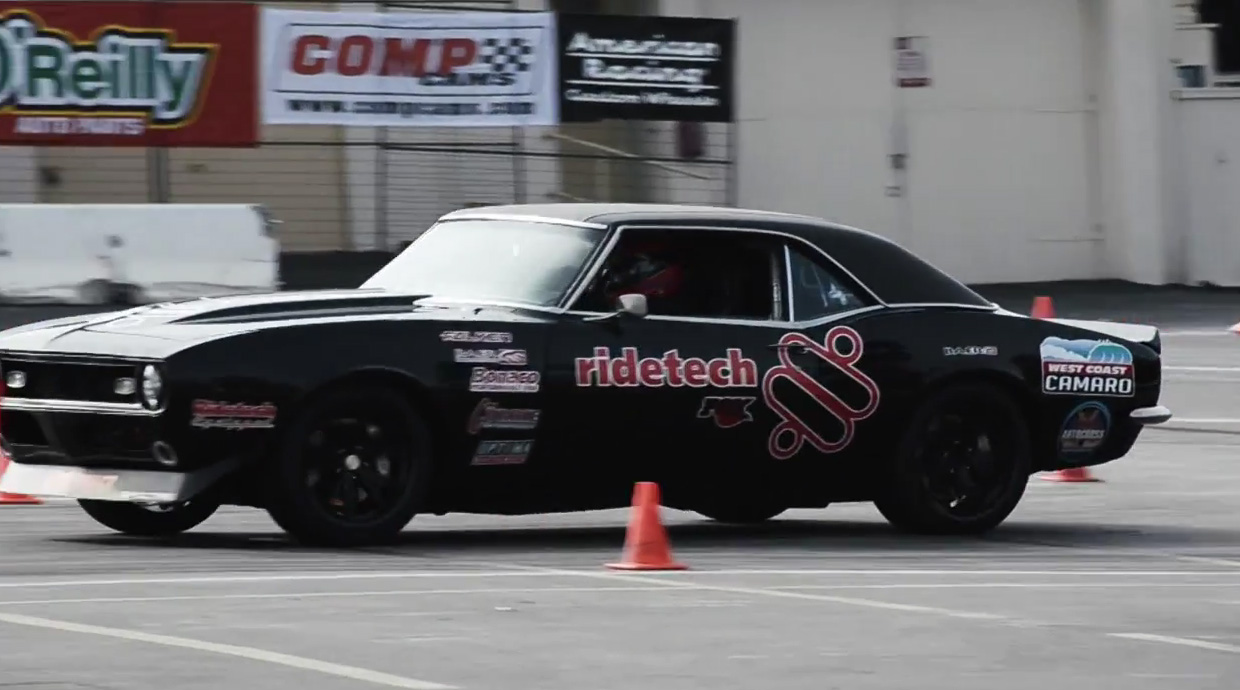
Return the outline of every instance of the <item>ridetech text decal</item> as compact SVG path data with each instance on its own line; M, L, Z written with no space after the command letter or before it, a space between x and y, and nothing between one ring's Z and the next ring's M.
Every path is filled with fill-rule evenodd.
M768 451L775 459L788 459L800 452L807 443L821 453L835 453L847 447L854 439L856 423L871 416L879 407L880 391L876 383L856 366L864 352L862 337L850 327L837 327L828 331L823 345L800 333L788 333L779 340L779 364L768 369L760 379L757 363L738 348L727 348L725 356L708 360L697 357L683 357L678 350L670 350L657 357L639 357L637 348L624 347L616 358L608 347L595 348L592 356L575 358L576 385L584 387L678 387L724 389L760 389L763 402L780 419L768 436ZM858 408L850 405L794 361L788 349L801 349L815 356L856 384L863 393L863 404ZM707 395L696 412L699 418L712 418L720 428L732 428L754 418L744 395ZM796 390L808 396L812 407L820 409L839 422L843 429L832 438L825 438L819 430L796 413L784 398L788 391L776 391L776 383L791 384Z
M29 141L57 137L59 144L147 145L158 144L253 146L257 119L253 68L256 9L236 3L36 2L0 14L0 112L5 116L0 141ZM221 110L222 97L209 98L213 81L218 95L226 93L227 109ZM238 60L248 73L237 80Z
M638 349L631 347L622 348L620 357L612 358L608 347L595 348L593 357L575 359L576 381L578 386L654 387L669 386L673 387L714 388L754 387L758 385L757 365L753 360L745 357L739 348L726 349L726 357L707 360L694 357L681 357L678 350L669 350L660 357L638 358Z
M1040 345L1042 368L1042 390L1048 394L1086 395L1121 397L1133 397L1135 390L1135 377L1132 353L1124 346L1110 341L1087 339L1070 340L1048 336Z
M780 338L778 354L781 364L768 370L763 379L763 396L766 403L782 420L772 431L768 440L768 450L773 458L788 459L797 454L807 442L822 453L834 453L848 446L855 434L856 422L866 419L878 409L880 392L875 382L856 367L863 354L864 344L859 334L851 328L841 326L829 330L822 345L799 333L789 333ZM860 409L854 409L792 361L791 348L801 348L823 360L857 383L866 391L867 403ZM841 423L843 428L838 438L824 439L814 427L795 414L774 392L774 383L784 379L809 395Z

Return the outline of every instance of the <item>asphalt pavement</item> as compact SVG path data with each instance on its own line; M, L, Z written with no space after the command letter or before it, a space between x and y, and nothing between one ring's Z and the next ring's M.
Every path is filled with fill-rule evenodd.
M293 547L261 511L228 509L179 539L151 543L109 534L70 504L0 507L0 688L130 690L440 688L511 690L890 689L1229 690L1240 686L1240 340L1225 329L1240 318L1235 295L1216 304L1164 305L1109 297L1096 304L1057 300L1062 315L1151 321L1166 329L1166 403L1178 415L1172 426L1148 431L1128 457L1096 470L1101 483L1059 484L1035 478L1023 503L1005 525L982 539L916 538L894 534L870 505L849 505L789 513L759 528L723 528L686 513L664 510L673 551L688 571L642 574L607 570L623 543L626 511L523 517L417 517L396 547L341 552Z

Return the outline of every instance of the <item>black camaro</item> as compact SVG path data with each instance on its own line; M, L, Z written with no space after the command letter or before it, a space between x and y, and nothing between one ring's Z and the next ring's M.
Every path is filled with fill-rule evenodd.
M833 502L872 501L896 527L920 533L976 533L994 528L1014 510L1032 472L1102 464L1126 455L1145 424L1162 423L1160 333L1150 326L1031 318L1004 310L889 240L813 218L735 209L649 205L565 204L476 208L447 214L358 289L207 298L31 324L0 333L4 392L0 409L3 449L11 459L0 492L74 498L98 522L128 534L163 535L191 529L225 504L264 508L285 531L303 541L347 546L394 538L418 512L522 514L602 509L627 505L635 481L659 482L665 504L728 522L761 522L791 508L822 508Z

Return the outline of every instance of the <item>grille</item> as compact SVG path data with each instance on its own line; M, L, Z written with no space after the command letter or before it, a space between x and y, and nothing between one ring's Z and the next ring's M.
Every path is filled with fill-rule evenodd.
M123 377L136 378L139 372L138 365L121 363L94 364L51 362L4 358L0 358L0 366L6 378L14 372L25 373L25 385L19 388L5 385L5 397L29 399L53 399L98 402L137 402L137 394L119 395L115 392L115 380Z

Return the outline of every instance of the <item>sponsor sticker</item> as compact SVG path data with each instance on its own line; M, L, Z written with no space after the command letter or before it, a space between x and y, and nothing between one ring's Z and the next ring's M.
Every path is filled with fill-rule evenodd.
M482 398L474 409L469 418L467 425L467 432L474 436L484 429L531 430L537 427L541 416L541 410L535 409L526 409L504 408L494 401L488 398Z
M1042 391L1047 394L1131 397L1135 391L1134 359L1129 349L1121 344L1104 340L1082 339L1071 340L1055 337L1047 337L1041 342L1040 351L1042 371Z
M517 349L470 349L454 348L453 355L453 361L457 363L478 364L495 364L511 366L524 366L528 364L528 357L525 350Z
M532 449L533 440L482 440L479 444L470 465L477 466L524 465Z
M224 402L198 399L193 401L191 409L192 413L191 425L198 428L209 428L235 430L263 428L273 428L278 408L270 403L253 404Z
M575 358L576 385L583 387L680 387L720 389L732 392L738 389L753 389L754 396L732 395L706 396L697 411L696 417L713 419L720 428L730 428L753 419L751 404L758 396L781 419L768 435L768 451L774 459L788 459L800 453L807 444L820 453L831 454L845 449L855 437L857 423L872 416L879 407L881 395L878 385L857 366L864 353L864 341L854 329L841 326L829 330L821 344L801 333L787 333L779 340L779 363L760 375L757 363L738 348L727 348L724 356L711 359L684 356L677 350L670 350L657 357L639 357L637 347L624 347L616 357L607 347L595 348L591 356ZM857 384L863 393L860 407L853 407L820 381L822 374L806 372L792 357L790 349L800 349L815 356ZM817 426L797 415L775 386L781 382L793 386L841 424L842 430L833 438L827 438Z
M513 335L508 332L448 330L440 333L441 342L462 343L487 343L504 344L513 342Z
M703 399L697 414L698 419L711 419L720 428L732 428L754 420L753 416L749 409L756 400L754 396L708 396Z
M723 388L756 387L759 382L757 365L753 360L744 356L740 348L726 349L726 356L707 360L696 357L682 357L678 350L670 350L657 357L639 358L637 347L622 347L619 357L613 357L608 347L594 348L592 356L575 358L576 382L578 386L619 387L660 387Z
M1059 442L1059 450L1062 455L1085 455L1093 452L1105 442L1111 428L1111 415L1107 407L1100 403L1091 401L1079 405L1069 413L1062 427Z
M998 348L993 346L966 346L964 347L944 347L943 350L944 355L949 357L958 356L998 356Z
M503 370L489 369L485 367L473 367L470 379L469 390L473 392L496 393L507 392L526 393L539 392L541 377L539 371L529 370Z

